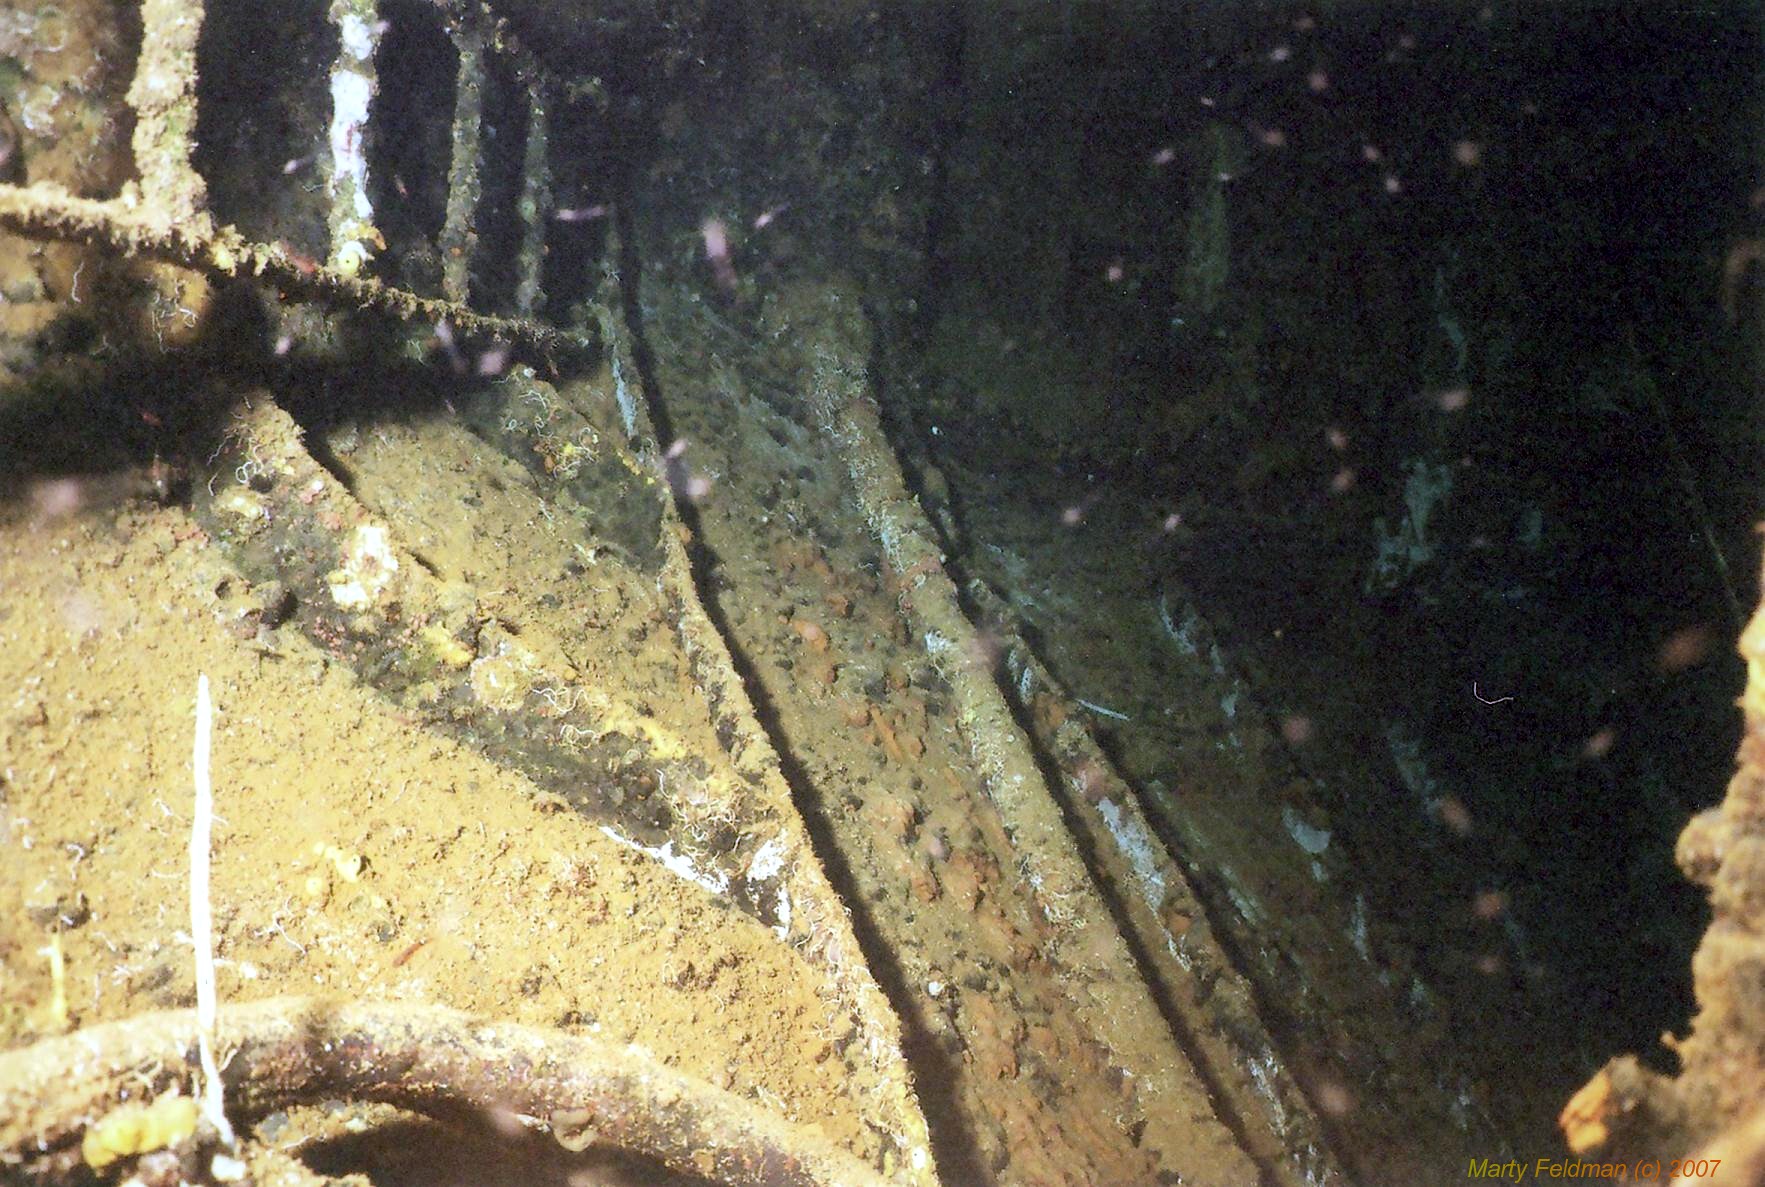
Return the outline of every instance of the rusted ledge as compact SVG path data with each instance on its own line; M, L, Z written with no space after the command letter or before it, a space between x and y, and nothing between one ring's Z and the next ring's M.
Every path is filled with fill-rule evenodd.
M231 1055L223 1074L228 1108L242 1116L260 1116L289 1105L337 1098L388 1103L422 1112L464 1105L501 1118L513 1115L550 1130L565 1149L616 1148L658 1160L672 1169L742 1187L889 1187L888 1182L846 1152L745 1100L678 1072L636 1051L582 1035L481 1019L439 1006L402 1003L335 1003L295 996L224 1008L217 1029ZM9 1173L56 1173L78 1166L82 1137L118 1105L155 1096L183 1084L197 1033L196 1012L182 1009L101 1024L0 1056L0 1165Z
M969 580L964 591L1000 645L1009 693L1042 751L1054 761L1066 785L1054 784L1068 816L1104 869L1103 881L1119 906L1186 1039L1211 1077L1211 1090L1227 1097L1238 1123L1235 1131L1273 1186L1285 1187L1341 1187L1349 1178L1328 1143L1321 1120L1279 1055L1257 1008L1251 986L1220 945L1187 876L1144 813L1135 792L1119 774L1081 715L1070 710L1075 701L1024 639L1007 603L979 578ZM1063 707L1064 713L1039 712L1039 702Z
M770 813L776 830L756 853L755 864L777 867L765 879L748 870L749 881L775 881L786 916L779 926L782 938L834 981L841 1004L858 1028L860 1049L881 1081L879 1093L869 1103L897 1148L884 1153L884 1171L908 1187L938 1187L928 1128L903 1050L899 1021L865 961L849 913L839 901L794 806L779 754L761 722L734 664L733 655L698 593L685 543L688 536L668 483L660 483L663 563L657 584L673 608L674 632L733 768L752 786L761 813ZM662 454L650 414L650 399L637 364L617 272L609 265L603 280L598 307L606 353L634 452L659 464ZM618 243L609 243L608 259L620 258Z
M54 186L39 185L30 187L0 186L0 229L36 239L63 240L97 246L127 256L152 259L201 271L215 278L248 277L271 284L290 299L318 302L344 310L371 310L408 321L433 324L446 321L457 337L511 342L533 348L551 361L593 353L598 347L595 338L528 320L481 314L459 304L421 296L371 279L346 276L278 244L251 243L229 225L210 233L189 225L159 226L121 202L77 198Z
M789 294L781 303L803 348L807 407L835 448L851 479L853 497L900 584L899 608L937 671L951 688L950 701L980 781L1016 852L1019 872L1053 931L1047 954L1061 969L1075 1012L1122 1071L1147 1124L1140 1142L1155 1154L1163 1170L1187 1182L1204 1182L1216 1187L1256 1184L1263 1178L1226 1124L1219 1119L1201 1079L1173 1035L1112 917L1036 761L1030 741L1016 724L985 659L987 648L963 610L925 514L910 494L884 430L866 369L871 337L856 290L837 281Z

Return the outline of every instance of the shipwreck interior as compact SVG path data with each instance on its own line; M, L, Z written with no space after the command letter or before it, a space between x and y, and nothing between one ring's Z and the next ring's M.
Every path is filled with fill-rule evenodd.
M277 1184L1420 1185L1529 1173L1765 1183L1765 623L1758 583L1765 438L1765 11L1757 4L1156 4L1108 0L8 0L0 10L0 1181Z

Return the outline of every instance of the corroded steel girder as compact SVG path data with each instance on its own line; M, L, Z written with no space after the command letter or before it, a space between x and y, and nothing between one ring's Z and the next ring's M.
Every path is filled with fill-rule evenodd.
M98 246L121 255L150 259L198 270L215 278L250 277L272 285L289 298L319 302L341 309L372 310L410 322L446 323L460 337L505 341L534 349L550 359L594 351L595 339L529 319L481 314L459 303L426 297L368 278L345 275L283 245L251 242L229 225L210 231L195 221L169 225L149 217L126 198L102 201L76 197L56 187L42 186L0 186L0 229L39 239L64 240Z

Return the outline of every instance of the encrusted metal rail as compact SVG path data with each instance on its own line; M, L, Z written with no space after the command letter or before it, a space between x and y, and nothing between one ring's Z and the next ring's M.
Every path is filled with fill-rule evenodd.
M596 338L527 318L480 313L462 303L424 296L378 281L320 265L283 244L252 243L232 227L213 228L203 219L177 225L138 211L125 200L83 200L51 186L0 186L0 229L31 237L94 245L122 255L150 259L198 270L216 278L252 277L273 285L286 297L322 303L338 309L371 310L412 322L447 323L455 334L527 345L553 357L580 354L595 349Z

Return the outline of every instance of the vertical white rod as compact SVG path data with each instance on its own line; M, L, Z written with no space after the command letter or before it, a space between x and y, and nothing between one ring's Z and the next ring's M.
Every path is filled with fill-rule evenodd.
M203 1076L202 1109L229 1149L235 1145L234 1135L223 1111L221 1081L214 1054L214 1034L217 1004L209 884L212 819L212 794L209 759L212 724L212 707L207 674L199 674L196 704L196 724L193 764L195 788L195 803L190 842L190 867L191 921L195 960L200 1062Z

